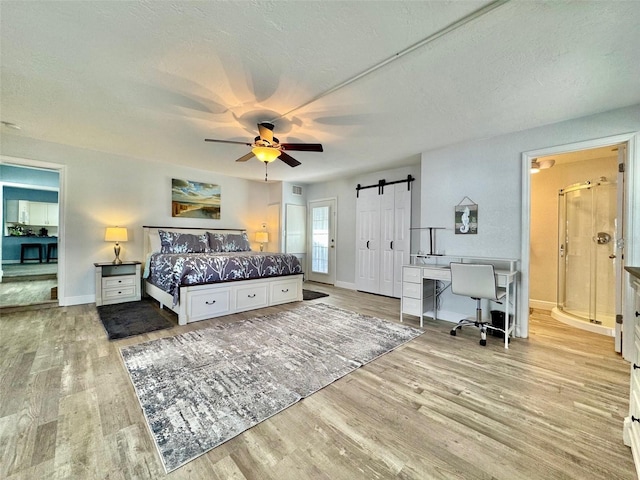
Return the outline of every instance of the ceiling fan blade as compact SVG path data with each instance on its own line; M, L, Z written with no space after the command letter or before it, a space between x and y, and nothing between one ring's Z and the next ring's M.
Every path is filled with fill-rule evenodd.
M254 153L253 152L249 152L249 153L237 159L236 162L245 162L249 160L254 157Z
M295 167L301 165L301 162L298 161L286 153L285 152L281 152L280 156L278 158L291 167Z
M221 140L213 139L205 139L205 141L210 142L225 143L234 144L238 144L250 146L252 145L251 143L236 141Z
M261 139L266 141L273 144L273 131L274 125L267 122L260 122L258 126L260 137Z
M282 143L281 145L285 150L300 151L323 152L323 148L321 144L317 144L295 143Z

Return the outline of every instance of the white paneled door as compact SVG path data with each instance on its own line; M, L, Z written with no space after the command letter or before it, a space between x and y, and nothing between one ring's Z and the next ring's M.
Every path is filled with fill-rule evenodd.
M336 252L335 248L336 202L335 198L326 200L309 202L309 234L308 236L310 244L309 253L309 271L307 276L307 280L330 284L335 284Z
M402 294L402 266L409 263L410 255L411 192L406 183L399 183L394 185L388 185L383 188L368 188L359 190L356 206L356 290L400 298Z
M360 190L357 203L356 224L356 269L356 288L361 291L378 292L379 285L380 257L380 213L381 197L375 188Z

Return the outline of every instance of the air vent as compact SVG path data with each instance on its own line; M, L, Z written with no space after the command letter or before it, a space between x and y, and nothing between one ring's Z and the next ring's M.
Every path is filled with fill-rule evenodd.
M302 186L293 185L292 188L292 194L298 196L302 196L303 192Z

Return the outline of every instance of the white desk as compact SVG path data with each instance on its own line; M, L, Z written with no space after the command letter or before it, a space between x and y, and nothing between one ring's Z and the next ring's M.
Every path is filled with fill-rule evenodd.
M414 261L432 261L430 263L403 265L403 272L401 311L400 318L403 322L403 314L419 316L420 320L420 326L423 327L423 317L432 312L434 319L438 320L438 296L449 286L437 291L437 281L445 282L450 284L451 278L451 272L448 264L438 264L446 260L455 261L464 261L484 263L508 264L508 268L495 270L498 286L506 289L506 295L504 303L505 321L505 348L508 348L508 338L513 332L517 323L516 292L517 284L516 280L518 272L515 268L517 261L512 259L449 256L445 257L415 256ZM513 322L510 323L510 304L513 300Z

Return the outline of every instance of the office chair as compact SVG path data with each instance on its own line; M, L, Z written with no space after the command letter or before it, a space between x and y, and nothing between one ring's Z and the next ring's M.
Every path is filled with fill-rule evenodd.
M504 329L492 326L488 321L482 321L481 299L488 299L495 302L500 303L506 294L506 289L497 287L497 282L493 265L475 264L470 263L450 262L451 278L451 291L455 294L470 297L476 301L476 319L462 319L450 332L451 336L456 336L456 331L466 325L473 325L480 328L481 337L479 344L485 347L486 343L487 329L500 331L506 334Z

